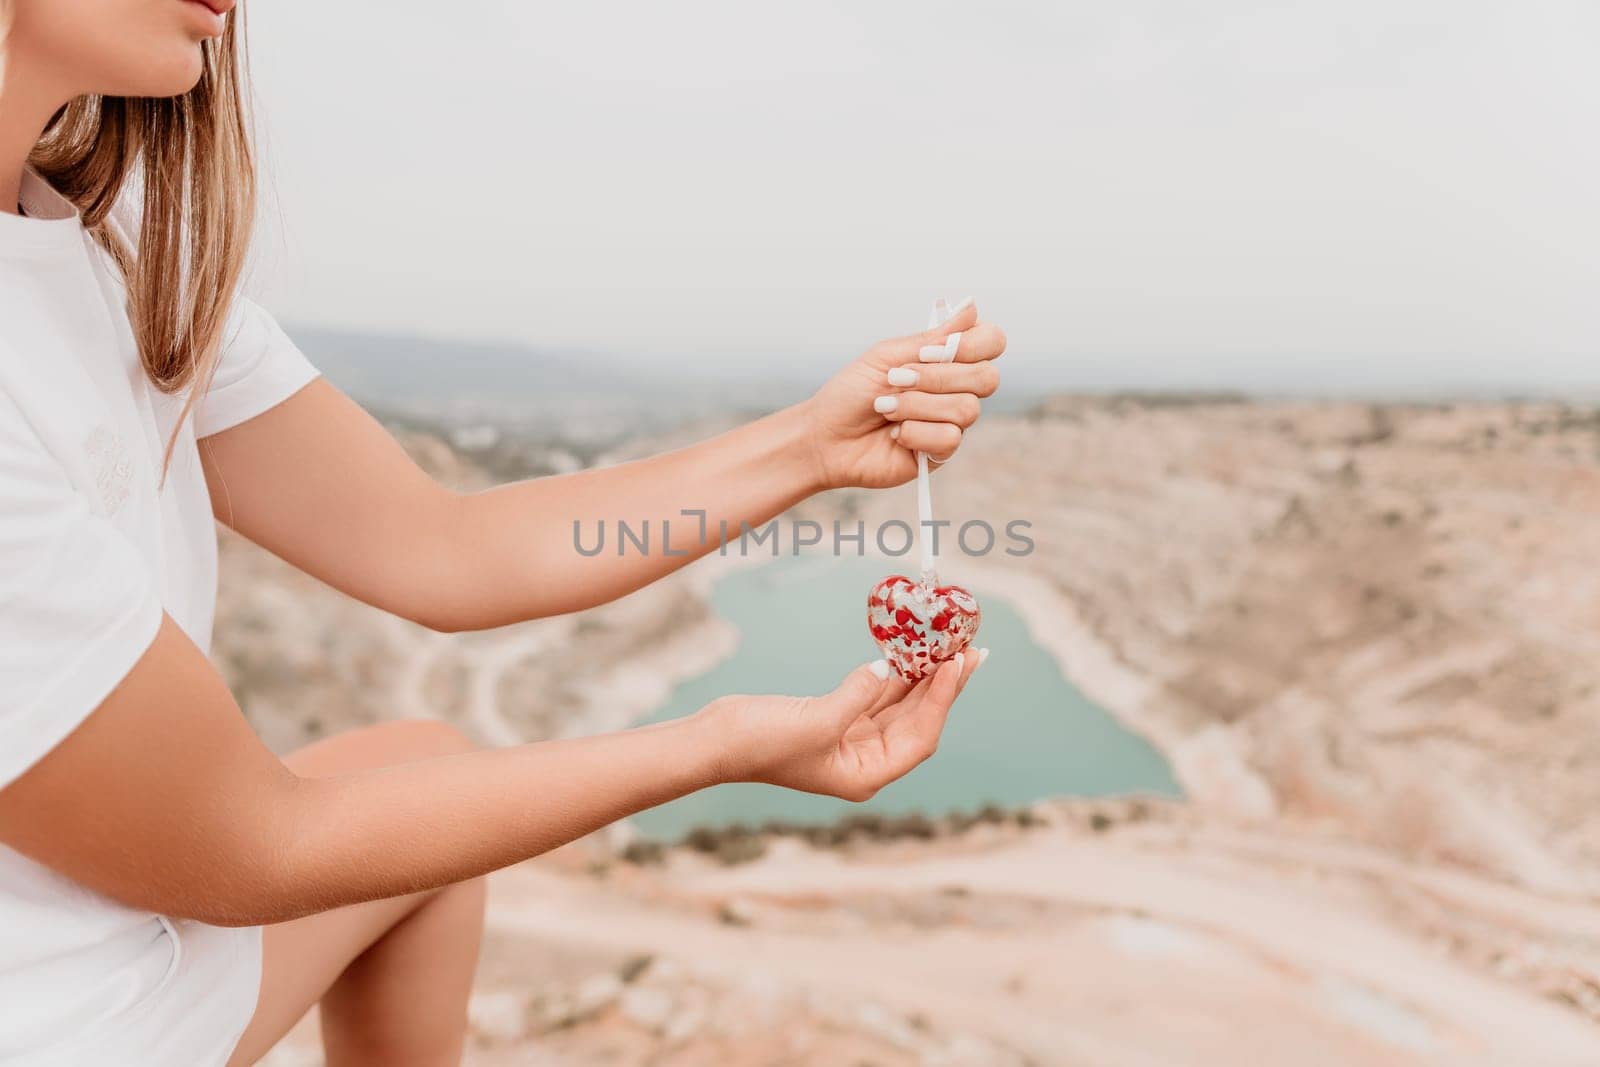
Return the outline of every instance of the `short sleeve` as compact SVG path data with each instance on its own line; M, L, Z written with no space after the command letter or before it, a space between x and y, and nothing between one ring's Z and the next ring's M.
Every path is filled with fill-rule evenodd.
M254 302L241 297L236 302L224 331L221 355L208 389L195 407L196 437L204 437L221 432L257 416L285 400L313 380L318 372L272 317Z
M0 388L0 788L10 783L56 746L99 706L150 646L160 626L163 611L149 568L133 544L105 518L95 514L34 430L13 397Z

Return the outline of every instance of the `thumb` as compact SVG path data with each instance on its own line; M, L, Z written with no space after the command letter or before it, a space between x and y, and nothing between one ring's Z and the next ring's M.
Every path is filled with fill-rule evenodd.
M836 689L822 698L821 702L841 726L846 726L873 708L883 692L891 673L889 665L885 659L878 659L857 668L848 674Z
M952 308L948 309L946 316L939 322L916 336L919 342L926 344L936 343L945 339L950 333L969 330L978 324L978 309L973 299L968 297Z

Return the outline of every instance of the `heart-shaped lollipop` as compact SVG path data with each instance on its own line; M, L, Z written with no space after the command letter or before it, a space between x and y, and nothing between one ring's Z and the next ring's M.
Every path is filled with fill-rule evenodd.
M982 619L977 599L963 587L939 584L937 573L937 545L927 532L934 527L928 456L922 451L915 452L918 518L917 539L921 553L921 581L901 575L893 575L880 581L868 595L868 625L886 660L905 681L914 683L968 647ZM961 339L960 331L951 333L939 351L945 361L955 358ZM935 303L929 326L935 328L952 316L942 298Z
M868 595L868 627L888 662L905 681L913 683L931 673L942 663L966 649L980 626L981 614L977 600L966 589L951 585L929 586L902 575L894 575L881 580Z

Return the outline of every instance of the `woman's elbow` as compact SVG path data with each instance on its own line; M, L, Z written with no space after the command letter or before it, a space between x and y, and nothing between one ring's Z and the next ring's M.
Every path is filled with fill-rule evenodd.
M270 925L324 910L316 898L315 883L301 872L295 843L301 779L286 772L271 787L270 796L257 798L253 817L235 821L197 849L197 853L171 870L153 899L142 903L150 910L176 918L190 919L223 928Z
M466 606L450 603L450 596L431 598L429 603L397 605L391 608L391 613L438 634L456 634L484 630L500 624L490 621L486 621Z
M440 634L454 634L481 631L533 620L565 612L547 610L537 605L523 605L514 610L502 605L491 604L464 594L448 591L390 605L386 608L393 614Z
M212 857L208 872L134 894L124 894L123 903L172 918L190 920L220 927L249 927L275 924L314 910L297 908L291 894L274 885L269 877L249 863L235 864Z

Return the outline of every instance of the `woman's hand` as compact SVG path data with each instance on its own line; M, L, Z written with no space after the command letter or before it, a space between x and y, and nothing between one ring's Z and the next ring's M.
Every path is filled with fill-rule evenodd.
M978 322L976 305L966 300L941 326L916 335L880 342L830 380L803 406L815 452L820 482L827 488L850 486L881 488L902 484L916 475L914 451L925 451L936 461L947 460L961 444L963 432L979 418L981 398L994 394L999 380L993 360L1005 351L1005 334L997 325ZM954 362L921 362L922 349L943 346L948 335L962 332Z
M718 777L730 781L754 781L856 801L865 800L927 759L936 749L950 707L985 655L970 649L913 686L892 675L884 660L855 669L835 691L821 697L730 696L711 703L701 713L726 756Z

